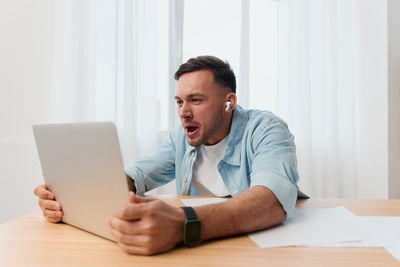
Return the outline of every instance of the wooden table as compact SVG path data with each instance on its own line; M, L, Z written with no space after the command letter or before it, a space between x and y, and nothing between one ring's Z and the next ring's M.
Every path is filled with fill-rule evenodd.
M125 254L116 243L112 242L65 224L52 224L43 219L42 214L38 211L0 225L0 266L208 266L328 266L400 266L400 263L383 248L335 248L313 247L293 247L261 249L245 235L206 242L195 248L180 247L164 254L153 256L133 256ZM400 216L400 200L356 200L334 199L310 199L298 201L297 206L301 208L333 207L343 205L356 215L365 216ZM181 205L179 198L167 201L176 205Z

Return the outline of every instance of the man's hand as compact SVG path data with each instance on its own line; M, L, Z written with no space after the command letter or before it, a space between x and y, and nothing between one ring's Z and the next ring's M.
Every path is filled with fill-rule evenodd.
M184 211L180 208L169 205L162 201L152 198L142 197L138 197L132 192L130 192L130 203L123 207L121 209L117 216L110 218L109 223L112 235L117 241L121 248L129 254L150 255L163 252L174 248L178 243L182 241L183 235L183 228L185 217Z
M37 186L34 190L34 194L39 197L39 205L45 218L49 221L54 223L62 220L63 214L62 208L60 204L56 201L55 202L55 197L53 193L48 190L45 184L44 184Z

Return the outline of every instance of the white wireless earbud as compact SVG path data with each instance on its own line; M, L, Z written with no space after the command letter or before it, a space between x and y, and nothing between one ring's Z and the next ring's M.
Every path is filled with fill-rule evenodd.
M232 104L231 101L227 101L226 104L225 112L226 110L227 112L230 108Z

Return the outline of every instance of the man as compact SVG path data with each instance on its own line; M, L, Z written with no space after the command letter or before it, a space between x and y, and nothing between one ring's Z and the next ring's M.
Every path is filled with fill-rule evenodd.
M120 209L118 216L111 218L109 222L111 232L123 250L130 254L148 255L170 250L182 241L190 245L203 240L246 233L270 227L281 223L290 215L295 204L298 189L296 184L298 179L294 141L285 123L268 111L246 110L237 105L235 76L228 63L211 56L201 56L189 60L180 66L174 77L178 80L175 99L182 124L171 132L166 142L162 144L150 155L125 168L132 191L137 193L130 192L130 203ZM228 200L222 203L184 209L168 205L164 202L156 199L136 196L176 178L177 194L192 195L233 196ZM59 222L63 215L61 205L56 202L53 194L46 189L46 184L35 188L35 194L40 197L39 204L45 217L51 222Z

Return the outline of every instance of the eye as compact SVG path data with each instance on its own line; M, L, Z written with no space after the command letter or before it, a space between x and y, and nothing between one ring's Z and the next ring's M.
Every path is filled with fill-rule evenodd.
M200 103L201 101L201 99L195 98L194 97L191 101L194 103Z
M182 105L183 103L183 101L181 100L176 100L177 105Z

